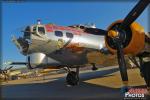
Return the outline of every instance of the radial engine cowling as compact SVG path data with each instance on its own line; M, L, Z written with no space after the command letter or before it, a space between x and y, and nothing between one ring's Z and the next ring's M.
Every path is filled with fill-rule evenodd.
M43 67L47 65L48 61L48 59L46 55L42 53L32 53L34 54L30 54L27 56L28 68L31 69L38 67L43 66Z
M124 36L122 37L124 37L122 41L123 43L123 50L124 54L130 54L135 55L139 53L144 49L145 43L145 36L144 29L141 25L136 22L134 22L130 25L131 26L122 31L124 33L120 34ZM116 47L114 43L112 38L111 38L107 35L106 34L105 41L106 47L108 48L110 52L114 54L115 52L116 54ZM115 28L119 26L122 21L123 20L119 20L113 23L108 27L108 31L113 30L117 29Z

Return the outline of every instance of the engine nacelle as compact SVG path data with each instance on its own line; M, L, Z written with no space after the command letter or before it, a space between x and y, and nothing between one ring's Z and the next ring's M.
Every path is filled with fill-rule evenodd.
M30 69L39 68L46 68L53 69L57 69L60 64L61 66L60 62L57 61L49 57L48 57L43 53L31 53L33 54L29 54L27 57L28 66L26 66Z
M31 53L33 54L29 54L27 57L28 66L31 70L31 68L36 68L37 67L46 65L48 63L48 59L45 54L41 53Z
M134 22L125 30L124 31L125 39L123 41L123 50L124 54L128 54L135 55L139 53L144 49L145 45L145 36L144 29L141 25L136 22ZM111 37L110 39L107 35L105 38L105 43L107 48L108 48L110 52L114 54L115 52L116 54L116 49L113 43L112 42ZM119 26L120 23L121 25L122 20L119 20L113 23L108 27L108 31L113 29L114 28Z

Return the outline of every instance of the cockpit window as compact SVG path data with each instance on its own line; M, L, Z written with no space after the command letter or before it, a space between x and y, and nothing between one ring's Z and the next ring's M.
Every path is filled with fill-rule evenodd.
M44 27L38 27L38 32L41 34L45 34L45 30Z
M59 37L62 37L63 35L62 31L55 31L55 35Z
M33 27L33 32L36 32L36 26Z
M25 38L29 39L30 37L31 31L29 26L28 25L25 29L24 34L24 38Z

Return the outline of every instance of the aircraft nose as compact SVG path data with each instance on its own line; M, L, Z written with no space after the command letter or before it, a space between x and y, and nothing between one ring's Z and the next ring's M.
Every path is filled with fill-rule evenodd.
M20 37L17 39L14 35L12 38L12 42L15 44L22 54L27 55L28 50L29 46L29 45L28 41L21 37Z

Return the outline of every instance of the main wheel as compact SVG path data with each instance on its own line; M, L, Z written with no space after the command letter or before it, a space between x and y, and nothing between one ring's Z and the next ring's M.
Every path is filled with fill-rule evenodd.
M78 85L79 81L79 78L76 72L72 71L68 73L66 79L67 84L72 85L73 86Z

